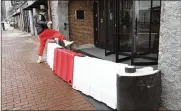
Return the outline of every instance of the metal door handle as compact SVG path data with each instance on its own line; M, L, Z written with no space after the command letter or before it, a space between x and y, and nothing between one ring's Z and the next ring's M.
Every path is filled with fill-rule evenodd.
M101 19L101 23L103 23L103 19Z

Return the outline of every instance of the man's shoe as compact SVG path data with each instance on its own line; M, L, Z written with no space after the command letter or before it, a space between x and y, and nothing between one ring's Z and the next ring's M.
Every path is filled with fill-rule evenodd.
M39 65L42 61L43 63L42 58L43 57L39 57L37 61L37 62Z
M43 62L42 60L38 60L37 63L39 64Z
M66 47L74 43L74 41L68 41L64 40L64 43Z

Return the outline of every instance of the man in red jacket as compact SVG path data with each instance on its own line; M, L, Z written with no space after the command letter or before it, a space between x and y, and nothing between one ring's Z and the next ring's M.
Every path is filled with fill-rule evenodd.
M65 46L71 45L73 42L74 41L69 42L71 41L66 41L64 36L62 34L55 30L50 29L50 27L52 23L53 22L49 21L47 22L45 14L46 11L44 6L42 4L40 7L40 12L35 18L35 26L37 30L38 35L40 39L40 43L38 53L39 57L37 63L41 63L42 61L43 52L46 44L46 41L49 39L57 38L63 42L64 42Z

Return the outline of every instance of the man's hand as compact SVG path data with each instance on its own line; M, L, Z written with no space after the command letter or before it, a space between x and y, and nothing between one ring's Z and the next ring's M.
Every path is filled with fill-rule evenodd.
M47 23L47 27L50 28L51 28L52 21L50 21Z
M48 24L52 24L52 21L49 21Z

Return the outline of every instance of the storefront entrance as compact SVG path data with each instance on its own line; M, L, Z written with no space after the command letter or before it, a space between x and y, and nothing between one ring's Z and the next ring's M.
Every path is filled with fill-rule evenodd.
M108 56L111 54L116 54L116 62L120 62L131 59L131 64L134 65L153 65L157 64L158 58L159 31L160 23L160 12L161 6L160 8L161 1L155 0L146 1L124 0L96 0L98 1L94 1L94 23L95 31L94 29L95 35L95 44L97 47L105 49L105 55ZM121 58L120 55L124 55Z

